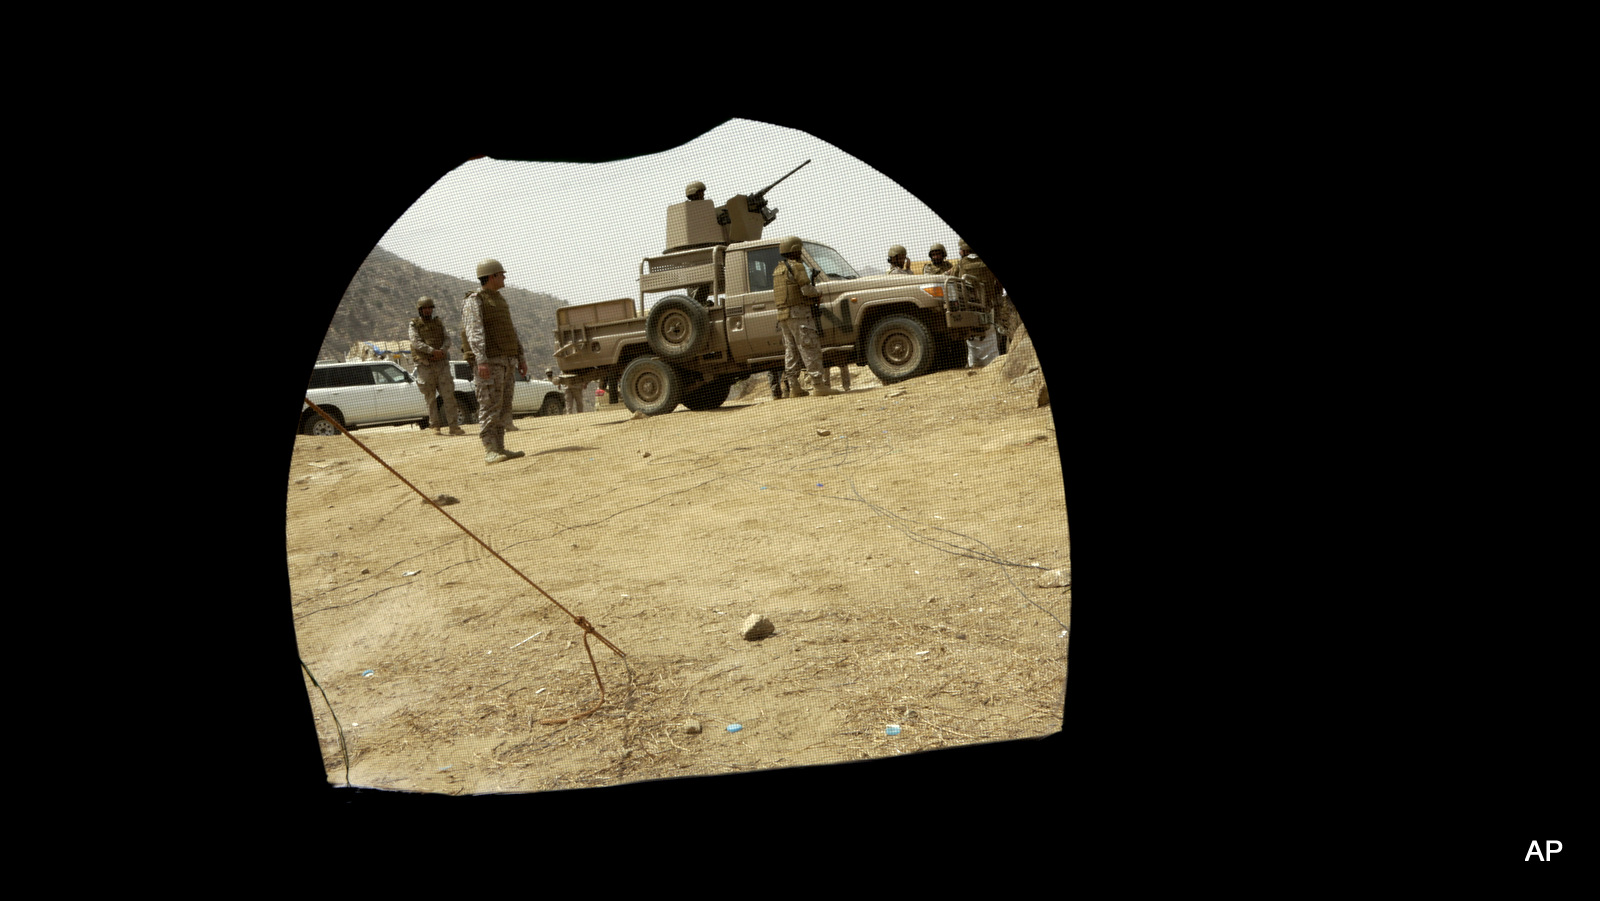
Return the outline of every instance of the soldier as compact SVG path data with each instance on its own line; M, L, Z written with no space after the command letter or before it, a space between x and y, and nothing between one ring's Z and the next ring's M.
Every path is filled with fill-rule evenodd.
M520 427L514 424L513 403L506 403L503 408L500 421L506 431L521 431ZM466 337L465 328L461 332L461 344L464 358L468 365L469 372L475 370L475 355L471 350ZM514 384L513 386L513 398L514 396Z
M929 261L924 267L922 275L950 275L955 265L947 260L947 251L942 244L934 243L928 251Z
M779 309L776 317L785 350L785 376L794 380L797 388L803 384L799 380L802 363L811 380L811 396L826 396L834 393L829 386L827 371L822 364L819 334L809 310L796 310L792 308L813 305L820 292L810 284L805 265L801 260L802 242L797 236L787 236L779 243L779 251L785 262L775 270L773 282L775 306Z
M474 385L479 408L480 438L486 451L485 464L492 464L524 456L523 451L509 451L504 447L505 419L511 408L515 385L512 368L526 376L527 366L507 302L499 292L505 286L506 274L500 262L485 258L476 266L481 289L467 293L463 303L463 326L470 352L476 362Z
M705 196L706 187L704 183L698 181L694 181L687 185L685 191L687 199L693 201L706 199Z
M581 383L576 376L568 375L564 376L563 389L566 404L565 409L568 414L583 413L583 396L587 383Z
M907 251L902 245L893 245L888 249L889 274L912 274L907 265Z
M415 379L427 403L430 425L437 436L444 422L449 424L449 435L465 435L457 422L459 413L453 389L453 378L445 349L446 331L443 322L434 316L436 302L431 298L423 295L417 302L418 316L409 322L409 336L413 357L416 362ZM433 402L436 390L443 400L443 423L438 406Z
M972 277L979 283L995 316L996 328L990 330L980 338L968 338L968 368L980 367L991 361L997 350L997 331L1009 334L1015 313L1010 301L1004 295L1004 288L993 273L964 239L959 245L962 257L953 267L952 275Z

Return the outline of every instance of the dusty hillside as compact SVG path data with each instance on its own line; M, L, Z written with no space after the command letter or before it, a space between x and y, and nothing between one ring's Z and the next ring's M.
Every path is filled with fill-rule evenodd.
M411 427L353 433L427 494L456 497L448 512L628 656L592 643L607 697L595 715L556 726L536 722L588 710L600 698L580 630L567 616L345 438L297 437L287 495L287 550L300 655L326 691L342 730L353 784L448 793L531 791L885 756L973 742L1047 735L1060 729L1070 618L1070 547L1050 408L1037 406L1038 387L1015 383L999 364L978 372L946 371L885 388L857 368L854 392L827 398L734 400L717 410L633 420L621 405L573 416L521 419L506 443L529 456L486 468L476 436L446 439ZM339 731L320 693L307 681L330 781L346 781ZM741 639L740 626L752 613L768 616L776 631L758 642Z

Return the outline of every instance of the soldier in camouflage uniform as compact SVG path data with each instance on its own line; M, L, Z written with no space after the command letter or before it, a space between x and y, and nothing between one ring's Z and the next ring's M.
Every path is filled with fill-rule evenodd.
M947 251L943 245L936 243L931 246L928 252L929 262L924 266L922 275L950 275L955 265L947 260Z
M996 327L980 338L968 339L968 369L986 362L979 359L983 345L988 342L997 341L996 330L1008 334L1017 321L1015 310L1008 298L1004 297L1004 290L997 277L972 249L964 239L959 245L962 256L952 270L951 275L972 277L980 284L995 316Z
M524 451L508 451L504 445L505 419L509 416L515 387L514 370L526 376L527 366L510 313L509 304L499 293L505 284L506 273L497 260L485 259L476 266L481 288L467 294L463 302L463 327L471 355L476 362L474 385L479 407L480 439L486 451L485 464L492 464L524 456Z
M802 242L797 236L787 236L780 242L779 248L784 264L775 270L773 282L777 324L784 344L786 376L798 386L804 385L799 379L802 364L811 378L811 396L826 396L834 393L829 386L828 373L822 362L819 333L808 308L820 294L810 282L805 265L801 260Z
M557 377L553 368L547 368L545 372L546 380L553 382L561 391L564 401L564 413L571 414L583 412L583 387L577 383L577 376L563 373Z
M890 267L888 271L891 274L912 274L908 266L907 253L906 249L900 245L893 245L888 249L887 258Z
M445 348L446 332L443 322L434 316L435 304L432 298L424 296L417 301L418 316L409 322L409 336L413 358L416 362L415 376L418 386L427 402L430 426L437 435L444 424L448 422L450 435L465 435L457 423L459 413L453 389L454 382ZM443 422L434 399L436 390L443 400Z

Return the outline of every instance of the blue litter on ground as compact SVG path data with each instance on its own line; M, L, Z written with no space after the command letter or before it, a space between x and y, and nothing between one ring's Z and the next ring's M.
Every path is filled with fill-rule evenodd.
M728 732L732 733L742 730L742 725L738 724L731 724L726 727Z

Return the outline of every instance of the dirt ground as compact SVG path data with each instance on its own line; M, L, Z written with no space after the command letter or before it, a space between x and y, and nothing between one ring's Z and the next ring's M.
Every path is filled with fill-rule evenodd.
M1070 614L1070 548L1061 472L1050 410L993 366L973 372L945 371L887 387L856 366L852 393L772 402L762 391L712 410L634 420L621 404L578 415L520 419L505 443L527 457L485 467L475 425L454 439L410 426L362 430L352 434L427 495L458 498L443 509L627 656L590 639L606 696L595 714L555 726L537 722L582 713L601 699L581 630L568 616L346 437L296 437L287 495L286 547L300 657L322 688L306 680L330 782L446 794L540 791L871 758L971 743L1049 735L1061 729ZM741 639L740 626L751 613L769 617L776 631L760 641Z

